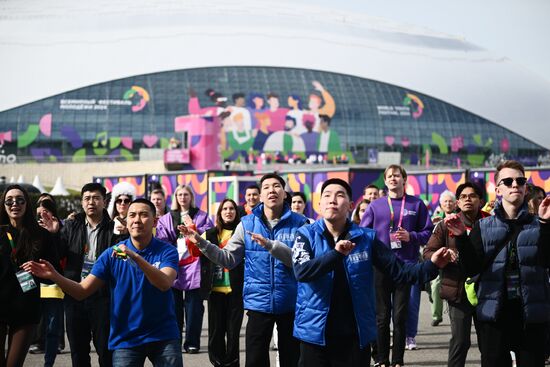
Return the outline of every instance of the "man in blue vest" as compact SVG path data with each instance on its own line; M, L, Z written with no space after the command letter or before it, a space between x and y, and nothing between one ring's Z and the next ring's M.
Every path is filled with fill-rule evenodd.
M544 366L545 335L550 316L550 285L548 279L548 271L550 264L550 197L546 197L539 206L538 217L530 214L525 198L527 180L523 166L518 161L506 161L498 165L495 176L496 193L502 200L497 201L494 209L495 215L476 222L468 237L465 225L459 216L455 214L444 219L448 229L456 236L460 262L467 276L480 275L477 281L477 293L478 303L476 310L479 328L478 332L482 366L512 366L510 351L515 352L516 366Z
M251 214L242 218L231 239L223 249L201 238L195 231L185 228L182 233L195 242L202 253L215 263L225 268L232 269L244 260L245 264L245 276L243 293L244 303L248 318L245 341L247 367L269 367L269 345L272 335L274 324L277 324L279 340L278 345L281 367L297 367L299 352L298 342L292 335L297 285L292 269L292 247L296 230L308 220L302 215L292 212L285 202L285 182L278 174L265 174L260 181L260 197L262 204L255 206Z
M298 295L294 328L294 336L300 340L300 367L334 366L351 367L368 366L370 359L370 343L376 340L375 291L373 277L373 266L388 274L397 283L425 282L436 277L440 268L444 267L449 261L453 260L452 253L443 248L437 251L430 260L420 264L405 264L394 255L391 250L378 240L374 230L360 227L348 219L352 206L352 194L350 185L341 179L333 178L324 182L321 189L320 209L323 218L310 225L298 229L293 249L293 265L298 284Z

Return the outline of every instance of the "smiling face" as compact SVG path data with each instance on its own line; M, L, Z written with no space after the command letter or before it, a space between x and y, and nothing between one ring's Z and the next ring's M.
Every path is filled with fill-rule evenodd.
M498 177L499 181L497 183L496 190L496 194L502 197L502 201L517 207L521 206L525 198L526 192L526 187L525 182L523 185L519 185L516 179L519 178L524 178L524 174L520 171L512 168L504 168L500 170ZM512 183L508 187L505 183L509 178L513 179Z
M301 196L297 195L293 197L292 198L291 205L291 209L292 211L300 214L304 214L305 207L306 205Z
M261 189L260 198L266 207L272 209L283 205L284 199L286 194L284 190L283 186L279 180L272 178L268 178L263 181L261 185Z
M440 200L440 205L445 214L450 214L454 212L456 208L456 202L451 196L447 195L444 195Z
M371 202L379 198L379 191L377 188L373 187L368 187L370 188L366 188L364 192L363 198L368 200Z
M155 213L152 212L150 206L146 204L142 203L135 203L130 206L128 210L127 221L127 228L131 237L135 239L144 240L152 237L152 228L156 225L157 219Z
M345 220L352 208L350 200L344 187L337 184L329 184L324 190L321 195L320 206L322 216L326 221L335 222Z
M385 184L388 188L388 190L393 191L400 191L404 190L405 181L399 169L391 169L386 173L385 180Z
M9 218L11 222L21 222L25 213L27 209L28 204L22 191L18 189L10 189L6 194L4 204L5 209Z
M221 211L221 217L224 223L230 223L234 221L236 217L237 213L236 209L234 205L231 201L226 201L223 205Z
M131 202L131 198L129 196L125 195L120 195L115 201L116 209L118 213L118 217L125 218L128 212L128 209Z
M260 199L260 195L259 191L255 188L248 188L245 193L245 201L249 208L253 208L259 203Z

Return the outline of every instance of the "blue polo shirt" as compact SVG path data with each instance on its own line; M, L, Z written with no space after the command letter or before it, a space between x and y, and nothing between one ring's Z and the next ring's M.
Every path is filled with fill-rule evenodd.
M139 267L135 264L112 257L112 247L105 250L96 261L91 272L95 276L103 280L109 285L111 292L109 348L111 350L136 347L143 344L166 340L180 339L180 335L175 314L173 294L171 290L163 292L151 284ZM140 251L134 247L130 239L121 242L137 253L147 261L158 269L170 267L177 271L178 261L178 255L175 247L153 237L150 243L144 250Z

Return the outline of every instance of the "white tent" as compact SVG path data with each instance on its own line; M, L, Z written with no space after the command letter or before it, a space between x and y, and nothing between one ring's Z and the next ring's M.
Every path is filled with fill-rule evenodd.
M64 186L63 182L61 177L58 177L53 188L50 192L51 195L58 196L67 196L70 194L69 193Z
M42 193L46 192L46 191L41 182L38 175L37 174L34 178L32 185L35 187Z

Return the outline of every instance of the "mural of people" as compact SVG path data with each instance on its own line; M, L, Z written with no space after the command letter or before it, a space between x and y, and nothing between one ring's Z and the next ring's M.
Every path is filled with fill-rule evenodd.
M290 108L287 114L293 117L296 121L296 127L290 132L298 136L307 131L303 121L304 112L302 109L302 104L301 97L297 95L293 94L288 96L287 103Z
M264 147L264 151L272 151L288 153L293 152L305 152L305 146L303 141L301 137L290 133L291 130L295 128L296 120L291 116L286 116L285 123L285 130L273 132L269 137L265 143Z
M270 116L266 113L256 113L255 116L258 122L258 127L256 135L254 141L253 145L253 149L260 152L264 150L264 146L266 141L270 135L269 127L271 124Z
M316 92L310 93L308 103L309 113L313 114L316 118L314 129L315 131L319 131L320 120L319 117L321 115L326 115L331 118L335 115L336 107L335 102L331 94L325 89L321 83L317 81L313 81L312 84Z
M331 118L327 115L323 114L319 115L320 123L320 130L318 144L318 151L325 153L329 152L332 153L341 153L342 151L340 143L340 138L336 131L330 129Z
M318 150L319 132L313 130L315 123L315 116L311 114L303 114L303 121L306 131L300 135L305 145L306 153L308 156L313 153L316 153Z
M267 96L267 102L269 106L267 112L269 115L271 120L271 124L270 131L274 132L281 131L285 130L285 120L286 116L290 109L287 108L281 108L280 105L279 96L271 91Z
M265 102L265 99L263 95L259 93L251 93L248 98L247 108L252 118L251 125L253 130L257 130L258 125L258 121L256 117L256 113L264 112L265 108L264 106Z

